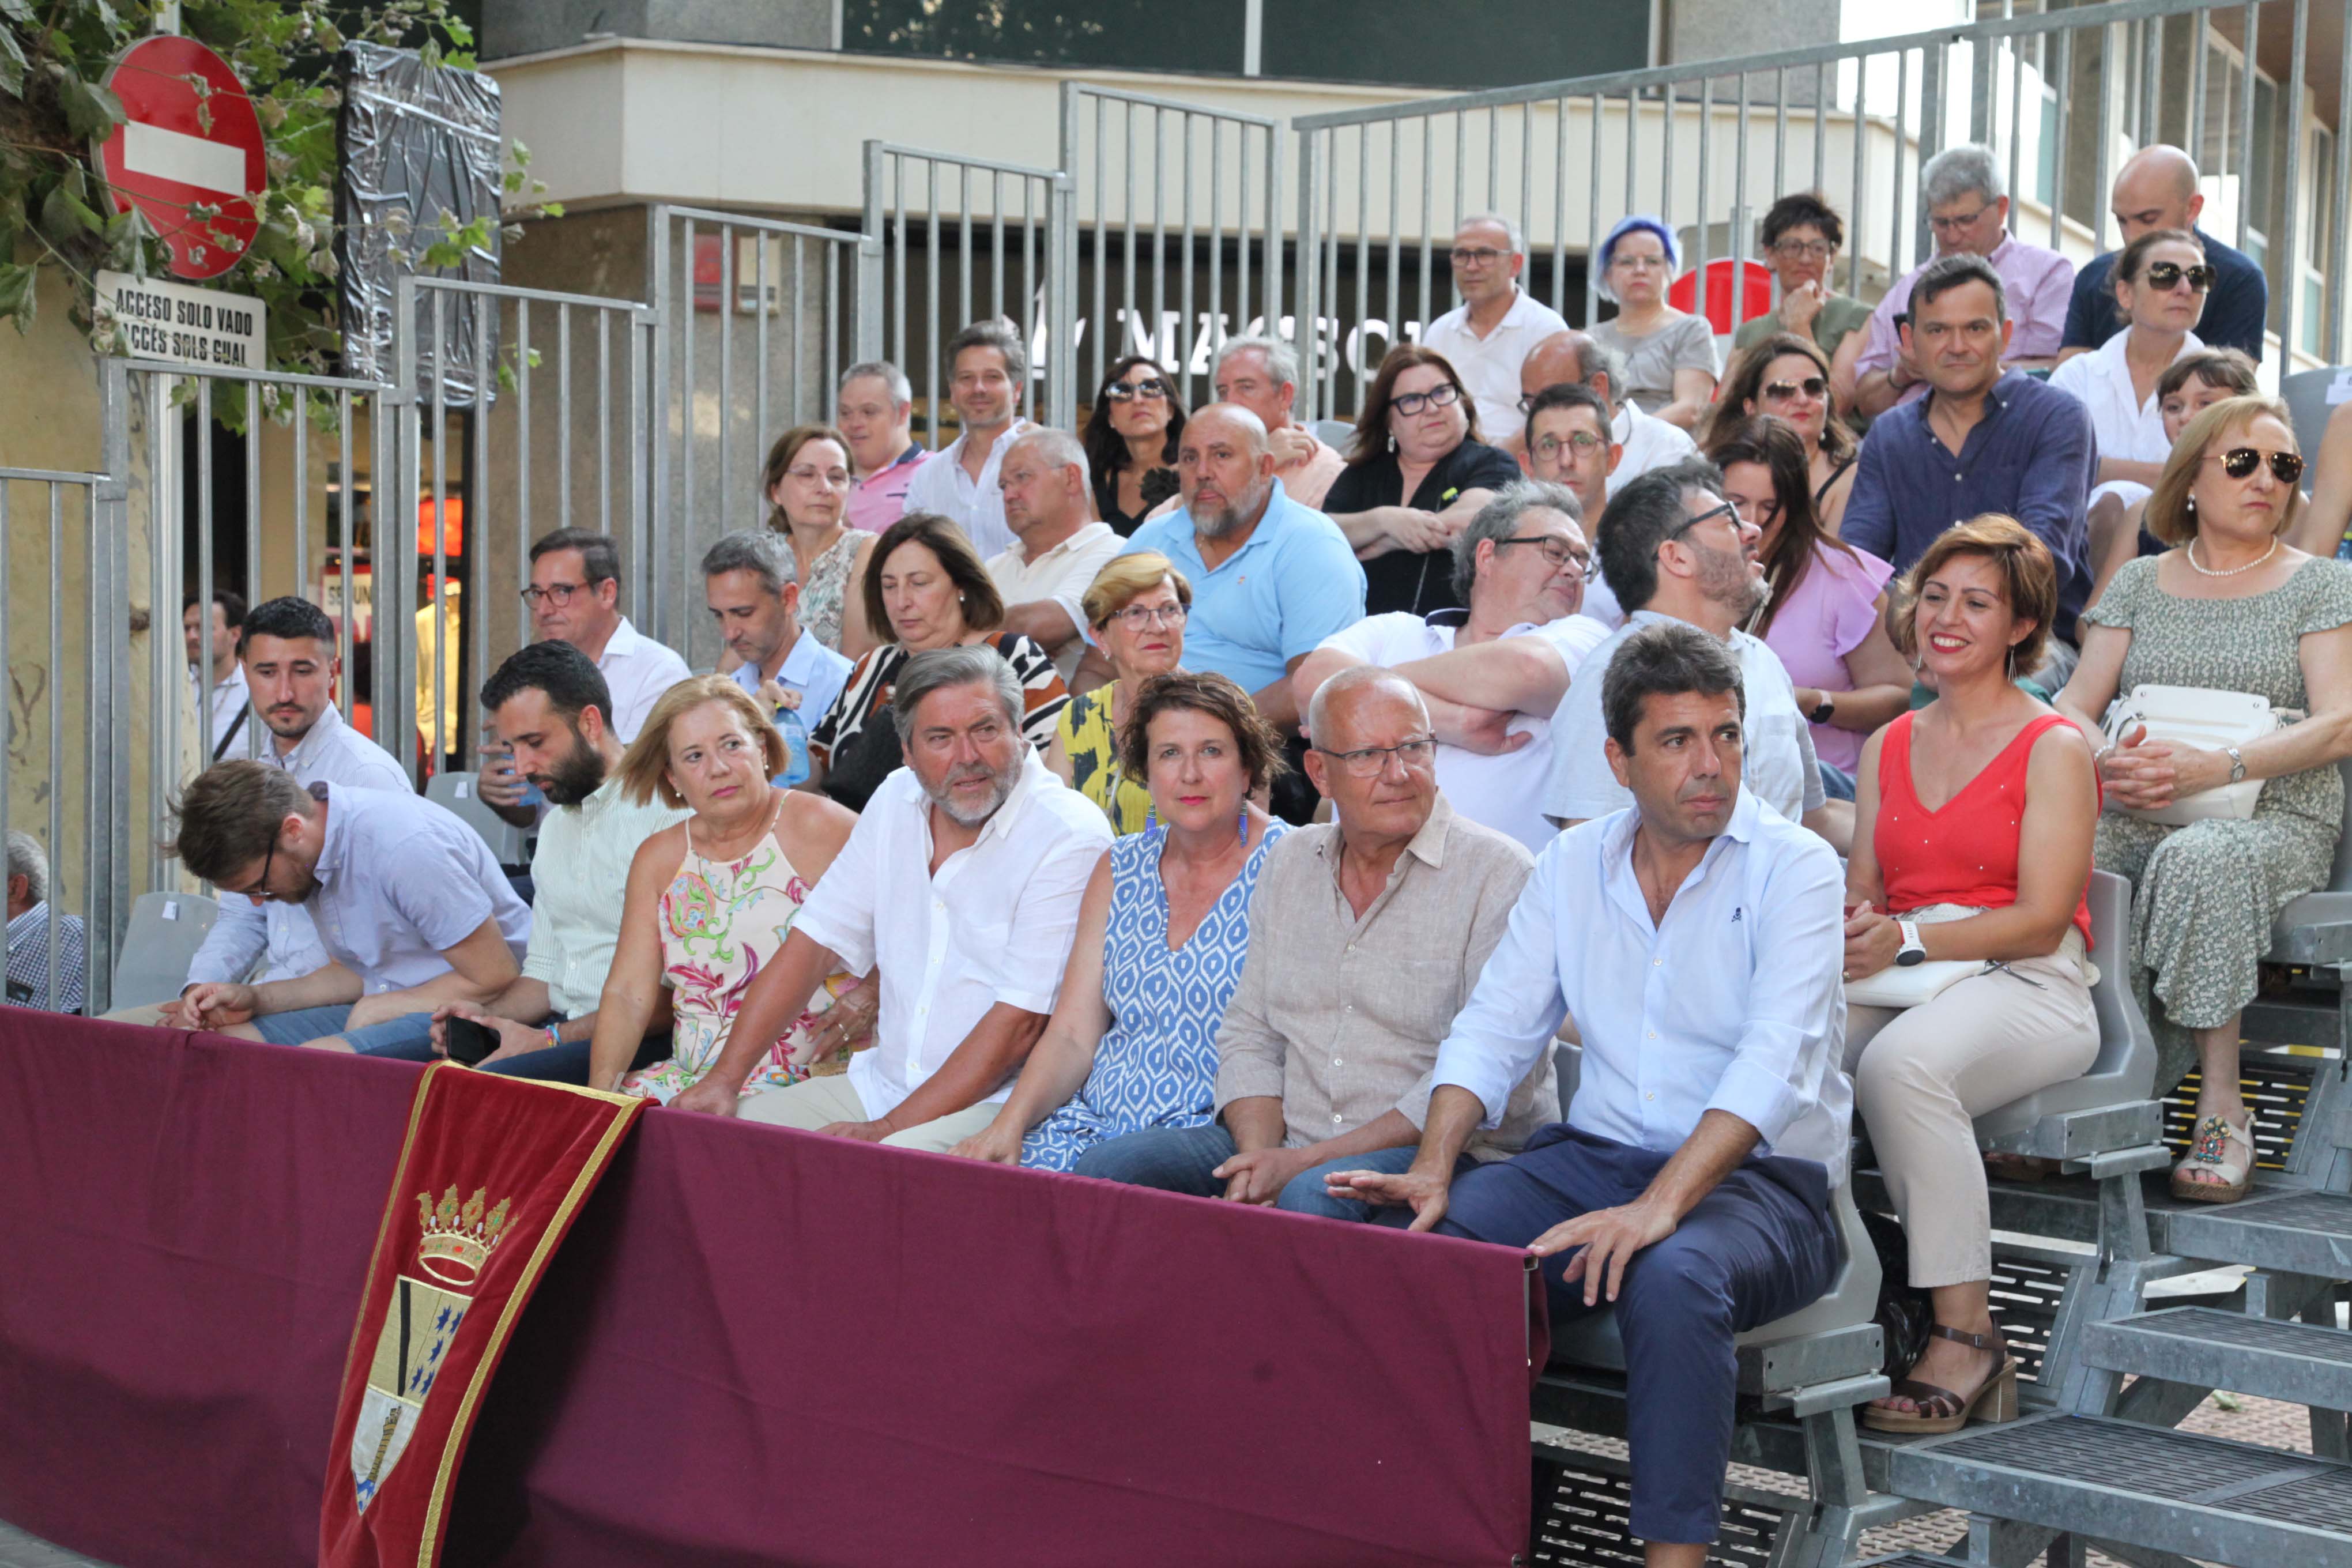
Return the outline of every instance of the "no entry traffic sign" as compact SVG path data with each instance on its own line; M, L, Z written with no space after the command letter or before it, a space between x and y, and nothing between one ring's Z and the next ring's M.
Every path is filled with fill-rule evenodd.
M188 279L215 279L233 267L249 247L258 228L258 197L268 185L262 127L251 100L233 68L215 52L191 38L161 35L135 44L118 59L104 83L121 101L128 118L100 148L98 162L118 210L141 209L169 247L173 273Z

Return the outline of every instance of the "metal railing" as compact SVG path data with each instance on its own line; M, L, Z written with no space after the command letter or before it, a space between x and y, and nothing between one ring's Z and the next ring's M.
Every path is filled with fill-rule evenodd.
M688 207L657 205L649 210L649 294L652 322L651 510L677 530L633 602L649 605L649 631L698 666L706 631L699 583L690 569L704 546L727 531L763 524L768 511L758 483L768 446L790 426L832 420L840 373L849 364L882 355L881 245L874 234Z
M2257 50L2233 48L2213 21L2234 18L2241 37L2258 37L2263 16L2290 17L2292 82L2306 74L2311 0L2252 0L2220 7L2189 0L2119 0L2044 13L2000 0L2003 15L1909 36L1649 68L1296 119L1299 162L1297 331L1308 417L1348 407L1379 362L1367 341L1404 342L1452 301L1437 255L1466 213L1502 209L1528 233L1531 290L1575 321L1601 320L1601 282L1587 259L1612 220L1630 212L1652 212L1688 237L1685 264L1698 274L1697 308L1722 300L1708 262L1755 257L1754 226L1779 195L1811 187L1842 210L1847 226L1843 288L1898 277L1930 253L1916 172L1940 148L1968 140L1990 145L2009 174L2011 231L2084 256L2117 243L2106 208L2113 170L2130 148L2172 140L2199 153L2211 221L2270 255L2273 330L2291 353L2305 276L2297 224L2315 199L2331 209L2324 276L2344 276L2346 217L2339 151L2334 199L2304 189L2299 85L2273 126L2256 126ZM2329 292L2322 355L2341 352L2345 306L2338 289ZM2352 66L2340 86L2339 123L2352 129ZM1734 285L1727 312L1734 327L1752 313Z
M1193 384L1213 369L1215 348L1224 338L1255 331L1283 335L1284 227L1281 184L1282 121L1073 81L1063 84L1060 158L1074 184L1074 221L1055 342L1088 344L1084 397L1090 402L1113 362L1129 353L1150 355L1176 376L1184 406L1209 400ZM1077 312L1083 297L1091 297L1082 335ZM1177 312L1169 313L1171 269ZM1148 294L1149 317L1138 309Z

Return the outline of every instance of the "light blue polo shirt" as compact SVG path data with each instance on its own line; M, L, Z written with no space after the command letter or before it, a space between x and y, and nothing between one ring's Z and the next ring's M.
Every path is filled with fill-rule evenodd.
M1184 634L1182 666L1190 670L1221 672L1254 694L1286 676L1289 660L1313 651L1323 640L1364 618L1366 576L1344 534L1326 515L1290 500L1277 479L1265 513L1247 542L1212 572L1204 564L1188 510L1181 510L1141 524L1120 553L1155 551L1166 556L1187 579L1193 595Z
M772 717L785 737L793 759L785 771L771 782L786 788L803 783L810 775L808 735L836 702L853 668L851 660L822 644L813 634L803 627L775 676L780 685L802 698L798 709L779 709ZM730 672L739 686L756 698L762 679L757 668L746 663Z

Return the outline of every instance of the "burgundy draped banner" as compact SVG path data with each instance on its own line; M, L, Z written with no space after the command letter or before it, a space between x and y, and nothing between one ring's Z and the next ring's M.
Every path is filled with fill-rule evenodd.
M1529 1283L1520 1254L656 1110L644 1116L550 1264L488 1387L456 1486L445 1563L583 1568L644 1563L1268 1565L1507 1564L1527 1531ZM351 1462L330 1449L341 1373L420 1068L5 1010L0 1036L0 1519L130 1568L262 1568L315 1563L321 1496Z

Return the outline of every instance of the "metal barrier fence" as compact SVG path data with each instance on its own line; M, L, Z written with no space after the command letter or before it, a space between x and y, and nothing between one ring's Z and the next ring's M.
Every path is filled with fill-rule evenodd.
M883 328L887 356L905 370L916 390L924 443L937 450L954 437L942 431L950 368L941 362L941 349L956 331L981 317L1010 319L1022 333L1031 363L1019 410L1026 417L1067 428L1075 419L1075 359L1066 334L1045 330L1070 310L1065 300L1072 256L1070 177L1064 172L869 141L865 143L865 232L883 245ZM959 240L951 255L941 244L950 227ZM985 238L984 249L974 249L975 228ZM910 281L910 256L921 258Z
M0 468L0 584L16 573L42 572L52 584L44 625L28 629L13 625L5 593L0 595L0 681L7 699L8 786L0 790L0 841L16 826L40 841L47 860L47 920L33 954L37 976L25 1001L56 1012L69 990L74 923L80 924L86 1008L95 1011L105 1004L118 929L129 908L128 767L122 742L127 722L127 551L114 521L121 488L102 474ZM11 798L28 777L38 813L30 824L15 821ZM82 578L81 626L68 630L67 607L74 577ZM45 660L16 658L19 638L45 653ZM79 730L79 773L68 765L74 731ZM69 685L76 713L68 719Z
M769 511L758 484L768 445L793 425L832 421L840 374L850 364L882 356L881 244L875 233L827 228L698 208L656 205L649 213L649 294L652 322L651 510L675 530L633 603L647 605L648 631L698 668L717 656L693 565L707 545L728 531L763 525Z
M1111 363L1129 353L1150 355L1175 374L1185 407L1210 400L1193 383L1212 371L1215 348L1223 339L1255 330L1283 337L1284 226L1281 183L1282 121L1072 81L1063 85L1060 159L1074 185L1074 220L1055 333L1057 342L1087 345L1083 400L1092 402ZM1082 330L1076 311L1088 297L1092 307ZM1168 312L1172 269L1178 310ZM1150 314L1140 318L1139 305L1148 292ZM1139 259L1146 274L1139 292Z
M1685 263L1697 271L1699 311L1728 287L1732 324L1751 316L1741 289L1710 271L1709 262L1755 256L1754 226L1780 194L1811 187L1843 210L1848 229L1843 287L1899 277L1930 252L1916 191L1919 163L1950 142L1986 142L2009 170L2012 233L2104 250L2116 243L2106 208L2113 168L2132 147L2171 140L2199 156L2208 200L2206 225L2272 260L2273 325L2283 344L2327 355L2344 342L2342 290L2318 289L2317 277L2341 278L2347 258L2343 159L2305 192L2300 93L2307 64L2311 0L2254 0L2222 7L2183 0L2128 0L2021 15L2001 0L2003 15L1932 32L1477 92L1299 118L1297 331L1307 417L1350 407L1380 360L1368 341L1403 342L1452 302L1437 257L1465 214L1498 208L1519 219L1528 237L1530 289L1562 311L1580 293L1584 323L1600 319L1601 281L1586 260L1615 217L1647 211L1690 235ZM2239 39L2256 38L2263 15L2289 15L2292 42L2287 108L2258 126L2259 50L2239 47L2210 23L2235 21ZM2325 329L2298 341L2295 323L2325 297ZM2315 205L2328 226L2324 264L2304 214ZM2339 124L2352 124L2352 68L2341 77Z

